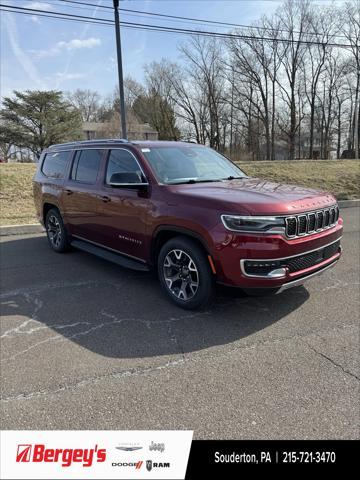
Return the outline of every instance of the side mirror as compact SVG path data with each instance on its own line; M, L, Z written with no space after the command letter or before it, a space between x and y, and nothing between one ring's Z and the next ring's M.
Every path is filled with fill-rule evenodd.
M132 186L137 188L138 187L145 186L148 184L142 181L141 175L137 172L118 172L120 173L115 173L111 175L110 182L108 183L112 186L126 186L130 187Z

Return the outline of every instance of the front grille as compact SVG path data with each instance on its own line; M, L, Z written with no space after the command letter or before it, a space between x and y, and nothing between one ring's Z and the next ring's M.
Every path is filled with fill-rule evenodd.
M329 223L330 225L335 223L336 212L334 208L333 207L330 211L330 216Z
M316 229L319 230L317 231L322 230L323 226L323 220L324 216L322 211L316 213Z
M297 233L299 236L302 235L306 234L307 224L307 216L305 215L299 215L298 218L298 224Z
M323 249L323 258L326 259L330 258L334 255L339 251L340 241L337 242L328 246Z
M308 233L311 233L315 231L316 217L315 213L309 213L308 216Z
M340 240L326 247L307 254L287 259L284 259L281 263L283 267L288 267L290 274L313 266L321 262L330 258L338 252L340 248Z
M339 210L338 205L334 205L334 206L314 212L286 217L285 220L285 225L286 237L291 238L307 235L332 227L337 223L339 216Z
M286 219L286 232L287 236L291 237L296 235L297 227L297 222L296 217L289 217L287 218Z

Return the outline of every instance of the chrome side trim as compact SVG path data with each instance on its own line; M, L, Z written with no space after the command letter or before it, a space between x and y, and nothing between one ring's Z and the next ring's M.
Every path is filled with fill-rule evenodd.
M145 186L149 186L149 183L112 183L110 184L106 184L106 186L115 187L127 186L136 187Z
M145 264L147 263L146 261L138 257L127 254L122 252L118 250L113 249L104 245L87 239L77 235L70 235L73 237L86 242L89 243L94 244L94 245L113 252L136 260Z
M274 258L266 258L268 259L263 258L259 259L251 258L241 259L240 262L240 266L241 272L244 276L248 277L265 278L267 277L262 275L262 276L247 274L245 270L245 262L247 261L262 262L274 262L289 259L298 257L303 256L322 249L334 244L335 243L341 240L342 236L339 237L339 238L334 241L319 247L318 248L303 252L302 253L290 256Z
M335 259L331 264L326 266L315 272L299 279L286 283L280 287L280 289L274 293L278 294L288 289L298 286L302 285L308 280L323 273L327 270L335 266L337 263L339 259Z

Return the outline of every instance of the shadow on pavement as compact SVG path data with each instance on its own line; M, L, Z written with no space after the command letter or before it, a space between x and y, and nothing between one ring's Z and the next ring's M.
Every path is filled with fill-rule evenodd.
M202 312L187 312L171 304L162 293L161 288L154 275L127 270L85 253L75 251L61 255L51 252L44 236L3 241L1 245L2 273L1 314L8 317L6 324L10 335L36 332L40 339L49 333L45 326L56 332L61 340L68 339L91 351L103 356L117 358L137 358L193 352L215 346L225 345L264 329L277 322L302 305L309 297L307 290L302 287L286 291L280 295L257 298L247 296L237 289L218 287L217 296L211 308Z

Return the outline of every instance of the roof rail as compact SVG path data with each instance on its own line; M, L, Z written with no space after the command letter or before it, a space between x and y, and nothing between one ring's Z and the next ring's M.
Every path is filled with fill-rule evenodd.
M115 138L111 139L98 139L90 140L76 141L64 143L54 144L48 147L49 149L66 146L66 147L71 146L82 146L98 144L109 143L129 143L129 141L125 139L121 138Z

